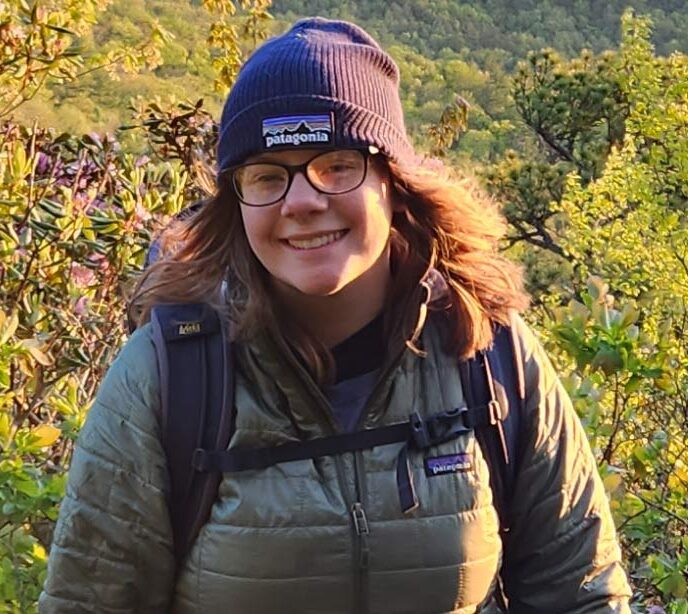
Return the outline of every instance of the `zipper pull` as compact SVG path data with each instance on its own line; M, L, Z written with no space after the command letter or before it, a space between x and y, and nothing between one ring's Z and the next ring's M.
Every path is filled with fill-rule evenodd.
M369 534L369 527L365 511L361 502L355 502L352 507L351 511L356 534L360 536Z

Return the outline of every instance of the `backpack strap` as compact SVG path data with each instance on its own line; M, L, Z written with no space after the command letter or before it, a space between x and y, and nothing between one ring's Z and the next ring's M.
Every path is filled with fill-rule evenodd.
M221 474L208 472L199 473L192 466L193 451L199 447L213 450L226 448L234 427L234 380L232 355L225 328L217 314L210 306L203 304L181 304L177 305L157 305L152 311L153 340L157 356L161 390L160 417L163 447L166 454L170 479L169 507L174 540L174 549L178 570L201 527L205 524L217 493Z
M519 444L525 404L525 382L520 340L515 328L497 325L492 346L485 352L481 352L472 359L459 365L467 406L488 403L498 408L492 415L494 419L491 424L476 427L475 433L490 469L490 483L499 519L504 553L502 567L495 596L503 611L508 611L509 600L506 588L509 582L509 534L511 527L510 511L519 460Z
M496 326L493 345L487 350L459 364L464 394L468 407L488 405L491 409L489 423L476 426L476 436L490 468L490 481L502 533L507 533L510 528L510 505L519 457L518 446L525 394L522 363L519 339L513 327Z
M281 463L311 459L357 451L397 443L407 443L411 449L422 450L449 441L473 429L473 414L465 407L440 412L424 419L417 413L411 414L408 421L375 428L300 441L293 441L280 445L255 448L241 448L209 450L199 448L195 450L191 462L196 471L207 472L236 473L267 468ZM487 408L476 408L476 412L484 412Z
M174 537L175 556L179 567L209 514L223 473L262 469L280 463L354 451L400 442L405 444L400 451L397 463L397 481L402 511L408 512L418 505L408 461L408 449L422 450L458 437L473 428L490 467L491 485L503 532L508 531L508 510L518 457L518 442L524 394L523 374L517 337L509 327L497 327L493 348L459 365L467 407L451 409L424 419L416 413L406 422L368 430L261 448L227 448L235 427L236 411L234 404L234 369L231 349L224 326L215 311L206 304L157 305L152 312L153 336L160 374L163 445L167 456L171 483L170 512Z
M515 476L521 407L519 377L515 369L515 355L510 328L499 327L496 331L494 344L490 350L460 364L460 370L467 406L438 413L424 419L417 413L412 414L407 422L353 432L259 448L207 449L199 447L194 451L191 461L196 470L203 473L233 473L263 469L282 463L356 451L394 443L405 443L398 455L396 476L401 509L406 514L418 506L408 455L409 450L423 450L458 437L469 430L474 430L490 468L491 486L503 533L508 531L508 505Z

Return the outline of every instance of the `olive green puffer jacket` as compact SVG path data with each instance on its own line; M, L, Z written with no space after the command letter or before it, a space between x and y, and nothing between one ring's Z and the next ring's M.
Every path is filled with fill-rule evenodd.
M407 514L401 513L396 481L396 463L401 443L383 446L361 452L293 462L224 477L208 523L204 526L177 578L166 498L169 481L157 418L159 398L158 378L149 325L133 334L106 377L78 442L50 556L48 574L39 607L42 614L93 612L101 614L207 613L420 614L499 612L493 598L502 556L498 520L492 501L488 468L472 431L427 452L432 457L464 453L461 471L426 477L422 453L409 454L419 506ZM515 320L524 352L527 404L519 450L521 459L512 508L510 613L627 613L629 591L605 494L581 425L539 344L520 320ZM326 399L295 358L268 338L237 348L237 430L229 446L263 446L332 434L336 428ZM406 421L413 410L427 416L464 404L456 359L443 351L439 323L430 317L421 338L426 358L403 349L389 360L364 412L362 429Z

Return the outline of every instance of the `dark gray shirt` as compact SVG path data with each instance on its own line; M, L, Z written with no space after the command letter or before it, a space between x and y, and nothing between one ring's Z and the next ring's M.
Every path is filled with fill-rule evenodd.
M324 392L330 403L333 412L340 428L344 432L351 432L355 430L368 399L377 381L384 358L385 350L383 320L381 315L332 349L336 367L336 380L334 384L325 388Z
M355 430L362 412L379 376L379 368L375 370L341 381L325 389L325 394L329 401L333 412L339 426L343 432L351 432Z

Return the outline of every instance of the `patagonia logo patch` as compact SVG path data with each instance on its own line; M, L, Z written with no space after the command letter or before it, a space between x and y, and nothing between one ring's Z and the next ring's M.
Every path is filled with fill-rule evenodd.
M467 452L443 456L426 458L424 462L426 476L430 477L470 470L472 466L471 457Z
M334 141L334 123L332 114L312 114L310 115L296 115L268 118L264 119L262 123L262 133L266 150L277 146L294 146L315 145L319 146L326 145L332 145Z

